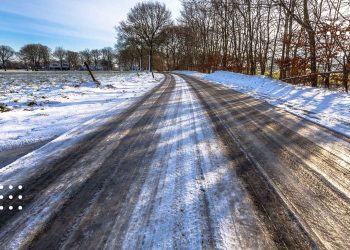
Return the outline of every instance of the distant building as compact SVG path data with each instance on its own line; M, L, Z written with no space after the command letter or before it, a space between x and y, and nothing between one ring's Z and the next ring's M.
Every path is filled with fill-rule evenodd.
M89 65L90 70L95 71L104 71L108 69L104 66L100 65L94 66L96 65ZM87 68L83 65L81 65L80 70L87 70Z
M49 70L69 70L70 68L69 69L69 65L68 63L64 63L63 62L62 67L61 69L61 64L56 62L52 63L49 66Z

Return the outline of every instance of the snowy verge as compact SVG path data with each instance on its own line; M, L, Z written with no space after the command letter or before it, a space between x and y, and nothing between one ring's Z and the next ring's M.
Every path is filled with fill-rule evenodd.
M121 104L126 101L131 100L142 95L149 90L157 85L163 79L163 75L157 73L155 80L149 73L142 73L130 72L126 73L108 72L95 73L102 85L98 87L93 82L89 82L86 72L67 72L63 73L59 72L23 72L21 73L12 73L0 74L0 102L11 110L7 112L0 113L0 152L28 144L49 140L58 136L91 119L95 116Z
M109 121L112 116L116 116L120 114L133 104L139 100L144 96L139 96L135 98L126 100L100 114L95 116L61 135L38 149L18 159L14 162L0 169L0 183L5 186L7 185L20 185L16 181L23 179L20 177L28 176L38 170L35 167L41 164L40 163L48 159L52 160L58 158L62 152L66 151L77 143L85 139L87 135L91 134L101 126Z
M52 183L48 186L33 204L28 204L23 216L17 217L6 226L6 230L0 231L0 238L11 237L9 249L17 249L22 247L32 240L42 229L47 223L62 207L65 202L70 199L70 195L76 191L101 165L105 160L106 155L110 155L115 148L115 143L118 143L118 138L120 133L114 133L114 135L96 145L97 150L97 154L86 154L78 160L79 164L61 175ZM110 122L111 118L117 116L136 103L144 98L144 94L133 98L129 98L118 105L98 115L53 140L42 147L20 158L5 167L0 169L0 183L4 186L13 186L26 185L28 180L32 180L40 173L44 173L52 168L51 163L56 161L61 158L63 153L73 149L78 143L82 143L86 137L98 131L102 125ZM124 121L124 128L121 133L126 133L125 125L132 126L139 120L139 116L135 115L131 123L129 119ZM13 190L5 189L3 191L4 196L9 196ZM152 87L145 94L151 93ZM113 143L108 142L113 140Z
M273 105L305 118L319 124L350 137L350 95L345 93L324 89L293 85L264 76L253 76L230 72L222 71L217 71L211 74L204 74L192 71L176 71L176 73L186 74L216 83L222 84L237 91L245 93L259 99L264 100Z

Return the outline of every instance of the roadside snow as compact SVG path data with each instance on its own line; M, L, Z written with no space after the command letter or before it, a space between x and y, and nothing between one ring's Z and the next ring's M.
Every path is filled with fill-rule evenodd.
M96 77L103 84L98 88L93 82L89 82L89 77L86 72L11 72L9 73L0 73L0 104L4 104L12 111L0 113L0 151L17 147L23 145L47 140L58 136L104 112L114 107L118 106L122 107L125 102L140 96L158 84L162 80L163 75L157 73L154 81L149 73L127 73L105 72L97 72Z
M222 84L233 89L250 95L259 99L263 99L273 105L303 117L344 134L350 137L350 95L348 94L324 89L301 86L294 86L281 81L276 80L263 76L251 76L232 72L218 71L211 74L203 74L190 71L178 71L176 72L195 76L216 83Z

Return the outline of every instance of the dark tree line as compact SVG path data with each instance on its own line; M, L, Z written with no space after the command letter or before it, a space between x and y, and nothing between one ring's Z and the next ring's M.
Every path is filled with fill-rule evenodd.
M109 46L99 50L98 49L92 50L86 49L80 52L77 52L58 47L52 51L49 47L41 44L26 44L17 52L9 46L4 45L0 45L0 55L1 65L4 70L6 70L10 64L14 68L23 68L35 71L48 69L51 62L58 62L62 70L64 64L68 64L70 70L76 70L81 69L85 62L97 69L100 67L105 70L112 70L114 66L116 57L116 53L114 49Z
M152 65L159 70L172 70L177 69L196 70L204 72L211 72L215 70L226 70L248 74L260 74L287 80L299 76L307 75L306 83L316 86L322 83L328 88L333 81L341 82L347 89L350 66L350 6L348 0L255 0L251 1L223 0L184 0L180 18L174 25L165 6L157 2L148 2L136 5L130 12L126 21L121 23L118 27L118 42L117 47L119 63L128 69L138 63L142 68L146 68L148 64L147 58L151 53L155 60ZM158 27L156 39L153 43L148 43L149 33L154 27ZM147 9L156 8L161 13L158 18L154 12L148 13ZM154 25L155 18L161 20L162 25Z

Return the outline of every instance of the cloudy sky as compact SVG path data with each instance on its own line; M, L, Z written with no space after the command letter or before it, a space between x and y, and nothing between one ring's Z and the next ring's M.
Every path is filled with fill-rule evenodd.
M134 0L28 0L0 0L0 44L9 45L17 50L23 45L27 43L42 43L52 48L59 46L72 50L81 50L85 48L101 48L107 46L113 46L115 42L115 33L114 26L125 18L130 8L140 1ZM178 18L181 5L180 0L158 0L164 2L172 12L174 18Z

